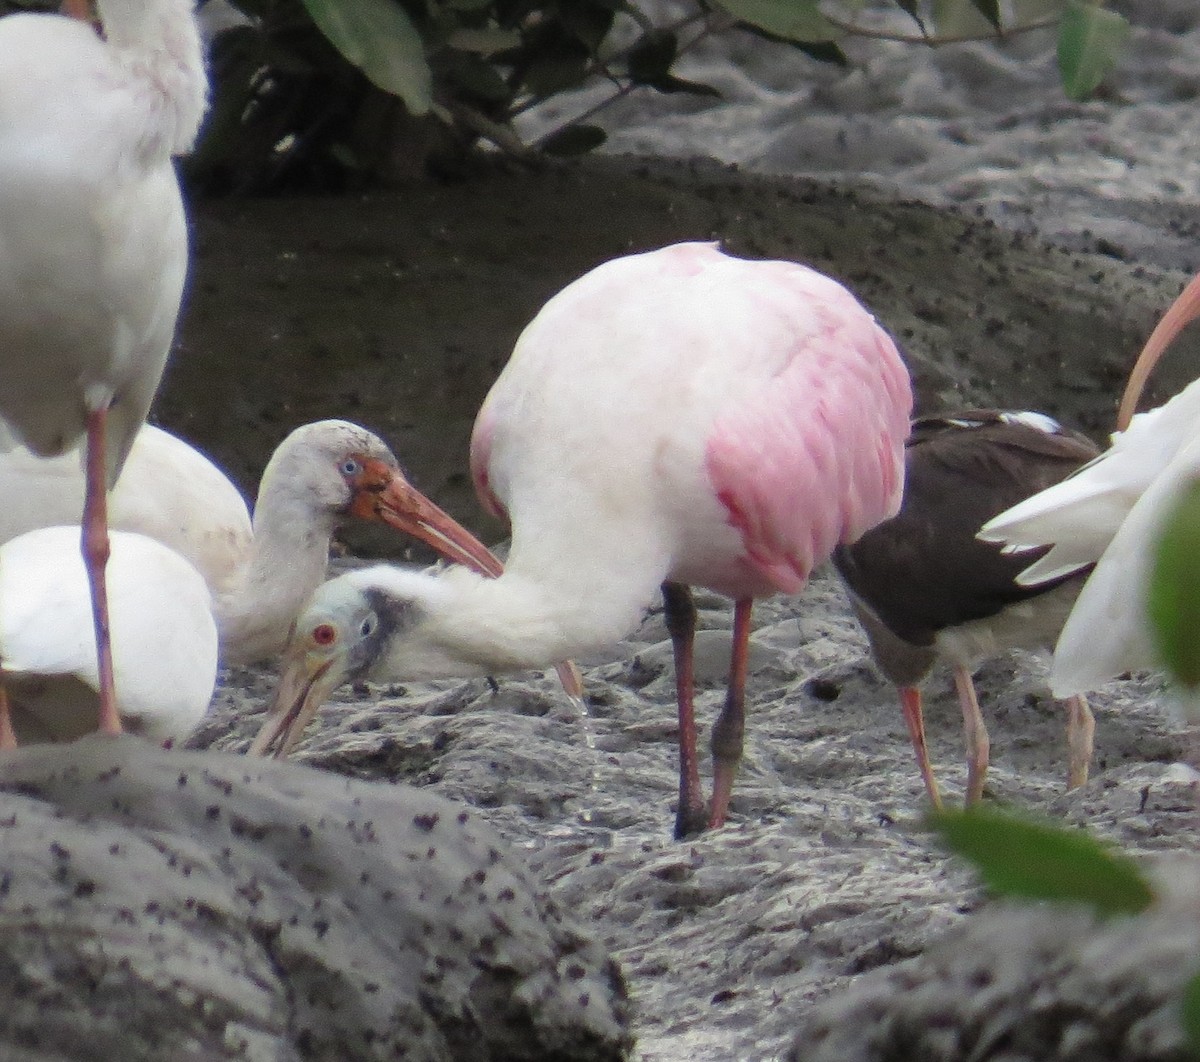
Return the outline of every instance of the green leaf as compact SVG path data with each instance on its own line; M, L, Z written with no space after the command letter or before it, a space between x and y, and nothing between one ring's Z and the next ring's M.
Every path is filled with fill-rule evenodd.
M819 0L715 0L716 4L739 20L785 40L808 43L832 41L842 36L842 32L825 18L819 10Z
M996 27L980 10L974 0L934 0L932 18L938 37L973 37L996 33Z
M925 24L919 13L917 0L893 0L917 25L922 35L928 35Z
M1185 986L1181 1002L1181 1018L1187 1043L1194 1054L1200 1055L1200 975L1195 975Z
M1163 522L1150 573L1147 606L1152 638L1159 658L1173 679L1188 690L1195 691L1200 684L1200 579L1200 477L1187 483Z
M702 97L722 99L720 91L713 86L704 83L682 78L669 74L647 83L656 91L665 94L684 93Z
M457 28L450 32L446 40L448 47L462 51L472 52L481 55L488 55L518 47L522 41L519 31L493 28Z
M830 63L844 67L850 66L847 56L838 44L833 42L794 42L794 47L803 52L816 61Z
M1069 0L1060 23L1058 46L1058 62L1065 92L1073 100L1082 100L1092 93L1116 62L1117 54L1127 35L1129 27L1125 18L1120 14L1081 0Z
M999 30L1001 27L1001 16L999 0L971 0L974 7L986 20L994 29Z
M362 69L365 75L378 87L399 97L413 115L423 115L429 112L432 101L432 77L420 35L404 10L395 0L302 0L317 27L350 63Z
M1050 18L1059 18L1067 0L1012 0L1013 26L1018 27L1031 23L1043 21Z
M627 68L630 78L636 84L655 85L669 77L670 69L678 54L678 42L675 34L667 30L655 29L645 34L634 43L628 54Z
M538 145L545 153L558 156L573 156L583 154L603 144L606 139L606 132L598 126L590 125L571 125L554 132Z
M989 891L1001 895L1087 904L1101 915L1130 914L1144 911L1155 898L1151 888L1132 861L1080 831L1042 823L988 809L974 808L959 812L944 811L932 814L931 823L949 849L975 865Z

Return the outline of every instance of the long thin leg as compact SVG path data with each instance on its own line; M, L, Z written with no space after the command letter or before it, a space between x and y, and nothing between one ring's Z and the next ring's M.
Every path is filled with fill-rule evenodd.
M106 579L105 572L110 550L107 523L107 491L105 461L105 434L106 410L89 411L87 418L86 486L82 526L82 550L91 590L94 628L98 662L99 698L99 731L120 735L122 728L116 704L111 647Z
M1076 695L1067 699L1067 710L1068 778L1067 785L1068 791L1083 785L1088 781L1090 762L1093 756L1095 721L1086 698L1081 695Z
M17 739L12 725L10 707L6 687L3 680L3 672L0 670L0 750L11 750L17 748Z
M898 691L905 721L930 803L939 811L943 807L937 782L931 764L927 747L923 719L921 691L916 687L899 687Z
M694 706L693 642L696 625L696 612L690 589L683 583L664 582L662 586L665 623L672 639L678 707L680 768L678 809L675 830L676 840L704 830L705 806L700 784Z
M969 806L979 802L982 798L989 761L990 741L979 706L972 677L968 669L960 665L954 668L954 677L963 717L964 738L967 749L968 778L965 804Z
M711 742L714 768L713 796L708 826L715 829L725 822L736 772L743 753L745 722L745 685L747 676L752 598L736 600L735 606L731 662L726 701L714 725Z

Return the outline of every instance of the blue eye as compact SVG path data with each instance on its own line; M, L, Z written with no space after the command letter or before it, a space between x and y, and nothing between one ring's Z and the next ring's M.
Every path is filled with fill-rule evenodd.
M359 461L352 458L348 458L341 464L341 471L343 475L350 476L356 475L363 470Z

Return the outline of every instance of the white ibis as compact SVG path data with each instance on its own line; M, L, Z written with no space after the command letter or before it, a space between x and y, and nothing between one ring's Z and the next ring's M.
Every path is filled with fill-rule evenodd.
M156 539L180 554L200 572L214 595L224 589L250 547L254 535L250 513L240 491L211 460L181 439L152 425L144 425L137 434L118 479L108 497L109 529L132 531ZM40 458L22 446L0 453L0 497L6 502L0 512L0 544L35 528L78 523L86 487L79 454L74 450L57 457Z
M191 147L205 109L207 85L191 0L98 0L103 38L83 21L53 14L20 13L0 19L0 433L4 449L21 442L42 456L62 453L86 436L87 495L83 513L82 544L90 580L99 671L101 730L121 730L114 697L104 572L108 552L105 498L147 413L171 344L187 266L187 239L183 207L171 158Z
M11 706L11 730L7 716L0 713L0 748L22 741L66 741L97 729L99 706L99 674L92 627L89 583L79 545L79 529L76 525L35 529L0 546L0 661ZM181 740L200 721L210 702L216 677L218 641L207 585L197 571L176 553L151 538L113 530L107 572L112 615L112 647L119 708L124 727L159 743Z
M634 628L661 585L675 654L680 730L679 836L723 822L743 742L745 677L753 597L801 590L813 566L896 510L900 500L911 397L908 373L892 341L844 287L795 262L738 260L707 244L690 243L617 259L595 269L551 299L524 332L478 415L471 444L476 487L488 507L511 518L514 539L503 575L489 581L457 568L430 575L379 567L344 576L321 588L296 625L275 706L254 746L259 752L277 740L285 751L329 691L350 676L422 678L489 674L529 668L612 644ZM713 733L714 793L707 815L700 789L692 699L692 650L695 616L688 583L704 586L736 599L729 691Z
M325 575L331 538L338 523L348 517L385 522L424 541L446 557L492 575L501 570L499 562L462 527L411 487L386 444L369 430L345 421L327 420L298 427L282 441L264 470L253 520L238 490L206 456L174 436L147 425L140 430L110 500L110 525L151 537L174 550L200 571L210 590L224 664L251 663L275 657L283 648L293 620ZM74 455L42 460L19 448L0 456L0 496L9 502L0 516L0 541L37 526L69 521L84 492L83 478ZM559 669L569 695L581 694L570 664ZM118 689L118 705L126 702Z
M985 525L982 534L988 541L1004 542L1013 552L1049 545L1053 547L1020 575L1020 582L1034 587L1094 563L1056 645L1050 678L1052 692L1061 697L1092 690L1126 671L1158 666L1148 634L1146 604L1153 543L1180 490L1200 473L1200 379L1161 406L1128 419L1152 367L1179 331L1200 314L1200 275L1191 281L1155 329L1135 364L1110 448L1075 475L1004 512Z
M978 409L915 420L906 450L905 492L900 512L832 554L870 643L872 654L884 675L897 686L906 722L930 802L942 806L926 745L919 685L940 658L951 663L963 717L968 754L967 803L981 799L988 764L989 740L972 679L972 669L983 659L1009 649L1051 649L1082 582L1082 572L1031 588L1015 581L1031 558L1015 557L976 538L979 528L993 515L1070 474L1099 452L1092 442L1041 414ZM1068 700L1068 787L1081 786L1088 776L1094 726L1088 705L1081 696Z
M371 431L347 421L325 420L298 427L281 442L264 470L252 519L239 490L206 456L173 435L148 425L140 429L110 500L110 525L156 539L180 554L202 573L211 592L225 663L249 663L269 659L282 651L292 621L325 575L330 544L336 526L348 517L385 522L422 540L450 559L491 574L501 569L498 560L454 520L410 486L388 446ZM69 522L83 495L83 478L74 455L41 460L20 449L0 455L0 496L9 501L0 517L0 542L33 527Z

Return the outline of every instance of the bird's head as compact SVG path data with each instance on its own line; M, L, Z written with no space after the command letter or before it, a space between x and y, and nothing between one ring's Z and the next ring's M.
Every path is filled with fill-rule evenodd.
M475 609L475 591L500 585L458 566L433 573L382 564L352 571L320 585L294 624L282 658L279 685L263 726L249 749L251 754L286 757L324 701L343 683L368 680L416 680L485 674L484 666L469 649L461 653L461 624Z
M388 446L374 433L347 421L327 420L302 426L294 431L278 449L263 477L290 484L289 488L334 519L346 516L388 524L426 543L442 557L492 577L503 571L499 561L468 531L410 484Z
M366 678L390 639L404 623L404 607L380 596L346 575L322 584L293 625L281 664L281 678L266 719L249 750L250 754L285 757L321 706L341 684Z

